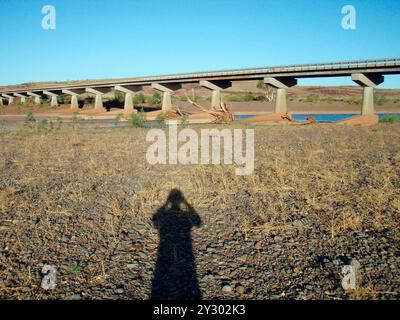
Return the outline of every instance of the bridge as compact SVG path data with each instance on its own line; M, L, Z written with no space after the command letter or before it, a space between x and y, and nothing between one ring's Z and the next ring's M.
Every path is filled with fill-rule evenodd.
M22 104L27 102L27 98L34 99L35 104L40 104L42 97L47 96L51 98L51 106L58 106L58 96L62 94L71 95L71 109L78 109L78 97L86 92L95 96L95 110L104 111L102 96L113 90L125 93L124 111L133 113L134 109L132 98L135 94L142 91L144 87L151 87L163 94L162 111L172 108L171 95L174 91L181 89L184 83L197 83L201 86L212 91L211 108L216 109L220 108L221 102L221 92L232 87L233 81L261 80L275 88L277 92L275 104L275 114L287 113L286 90L290 87L297 85L297 78L350 77L357 84L363 87L363 101L361 111L362 116L374 114L374 88L384 81L384 75L400 74L400 58L391 59L336 62L312 64L293 65L216 71L129 78L116 79L79 81L66 83L60 82L43 85L39 84L29 88L21 86L5 87L0 91L0 106L5 98L10 106L14 103L14 98L18 98Z

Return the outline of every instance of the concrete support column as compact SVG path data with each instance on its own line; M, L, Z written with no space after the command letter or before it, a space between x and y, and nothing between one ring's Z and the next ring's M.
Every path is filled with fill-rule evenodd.
M1 98L0 96L0 106L3 106L4 105L3 100L2 96Z
M221 108L222 100L221 95L221 91L219 90L214 90L212 91L211 104L211 109L216 110L222 109Z
M125 93L124 106L124 112L133 112L135 111L133 101L133 94L129 92L127 93Z
M15 97L19 97L20 99L21 104L26 104L26 96L25 96L21 94L15 93L14 94Z
M281 114L287 114L288 112L286 96L286 89L293 86L297 85L297 79L290 77L284 77L278 78L268 77L264 79L264 83L268 84L277 89L277 93L275 105L274 113Z
M14 97L10 95L6 94L2 94L3 97L8 99L8 105L12 105L14 102Z
M141 91L142 87L141 86L125 85L116 85L114 89L121 92L125 93L124 106L124 113L129 113L136 112L138 111L134 109L133 98L136 92Z
M212 90L211 103L211 109L216 110L221 110L222 102L223 104L222 95L222 90L229 88L233 85L230 81L206 81L204 80L199 82L200 86L208 89Z
M177 84L170 83L160 84L153 83L151 86L152 86L152 88L163 93L162 106L162 111L167 111L171 109L172 107L171 93L173 93L173 91L181 88L181 85Z
M71 96L71 109L76 110L76 111L79 110L78 97L78 96L84 92L84 89L63 89L62 92L63 94L67 94Z
M166 91L163 92L162 106L162 110L165 111L170 110L172 107L171 93Z
M364 88L361 112L361 115L365 116L368 115L373 115L375 111L374 110L374 89L377 85L381 84L384 80L383 76L379 74L352 74L352 80L356 83Z
M77 110L79 109L78 96L79 95L75 95L75 94L71 96L71 109L75 109Z
M365 87L363 92L363 96L362 105L361 115L373 115L374 113L374 88L372 87Z
M275 108L274 113L288 113L287 103L286 96L286 89L280 88L278 88L277 91Z
M40 104L41 102L41 95L31 92L27 92L27 95L30 96L34 97L34 100L35 104Z
M89 93L95 94L95 99L94 110L96 111L103 112L107 111L104 107L102 97L105 93L110 91L110 88L106 87L98 87L94 88L86 88L85 91Z
M51 97L51 104L50 102L51 107L57 107L58 105L58 98L57 100L58 95L52 92L48 91L43 91L43 95L44 94Z
M100 111L104 109L103 105L102 94L96 94L95 99L95 103L94 108L95 110L99 110Z

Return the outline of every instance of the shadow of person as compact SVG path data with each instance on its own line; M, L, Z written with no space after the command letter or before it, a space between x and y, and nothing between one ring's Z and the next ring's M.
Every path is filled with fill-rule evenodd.
M188 203L180 190L172 189L164 205L157 210L153 217L153 225L158 229L160 242L159 242L157 262L156 263L152 285L151 299L156 300L197 300L201 299L201 293L199 288L194 257L192 247L191 230L193 226L199 227L201 224L201 219L192 206Z

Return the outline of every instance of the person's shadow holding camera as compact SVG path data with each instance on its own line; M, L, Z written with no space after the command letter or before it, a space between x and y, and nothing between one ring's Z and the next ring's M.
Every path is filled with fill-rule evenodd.
M201 224L201 219L192 206L188 203L180 190L173 189L170 193L165 204L157 210L153 217L154 226L158 229L160 241L158 249L158 255L153 278L152 287L151 299L156 300L196 300L201 299L201 293L199 288L194 257L192 247L191 230L193 226L199 227Z

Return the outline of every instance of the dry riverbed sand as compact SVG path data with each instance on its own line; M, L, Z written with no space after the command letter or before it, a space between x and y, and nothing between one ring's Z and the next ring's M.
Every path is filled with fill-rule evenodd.
M187 281L199 289L186 292L187 296L195 295L204 299L372 299L377 298L398 299L400 287L400 259L399 255L400 225L400 128L399 124L368 127L350 127L328 125L255 127L255 172L248 176L235 176L235 166L189 166L175 165L151 166L146 161L146 129L88 130L65 128L60 131L40 132L25 129L0 132L0 299L146 299L164 292L170 298L182 298L182 289L176 279ZM352 261L360 264L356 290L345 292L341 285L341 270ZM194 219L165 224L159 213L170 212L175 203L184 204ZM43 265L53 265L57 270L57 284L54 290L41 289ZM191 243L170 243L169 237ZM170 282L162 283L166 273L170 273ZM163 250L171 251L166 259L162 258ZM185 280L185 270L192 276ZM159 235L167 240L160 243Z

